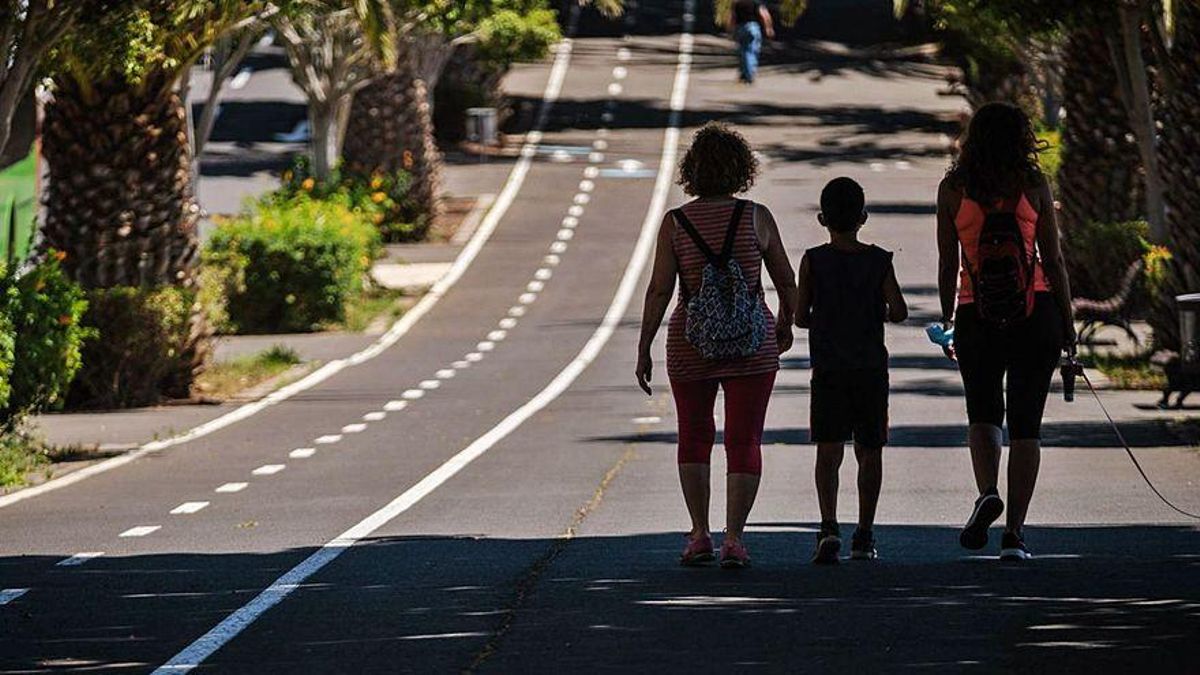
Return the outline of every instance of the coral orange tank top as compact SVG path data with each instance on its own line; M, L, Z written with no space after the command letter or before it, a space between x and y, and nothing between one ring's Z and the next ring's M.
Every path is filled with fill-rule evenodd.
M985 210L981 205L964 194L955 217L955 225L965 258L960 265L958 304L968 304L974 302L972 282L965 265L970 264L973 270L978 270L978 249L979 239L985 217ZM1014 211L1024 239L1027 254L1034 257L1034 286L1036 293L1050 290L1037 249L1036 239L1037 212L1023 192Z

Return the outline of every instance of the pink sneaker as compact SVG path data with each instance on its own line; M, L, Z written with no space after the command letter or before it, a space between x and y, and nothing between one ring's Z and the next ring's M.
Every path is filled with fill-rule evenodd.
M744 545L739 541L726 539L723 543L720 553L720 567L727 569L738 569L750 566L750 557Z
M713 543L711 538L708 534L698 537L694 537L688 536L688 543L683 552L680 558L680 564L686 566L696 566L712 562L715 558Z

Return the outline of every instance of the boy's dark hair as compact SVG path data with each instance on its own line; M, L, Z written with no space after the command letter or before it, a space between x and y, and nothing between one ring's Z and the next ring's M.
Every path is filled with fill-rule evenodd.
M710 122L696 132L691 145L681 161L678 181L686 194L696 197L713 197L741 193L751 189L758 172L758 163L748 143L742 135L727 125Z
M853 179L846 177L839 177L832 180L823 188L820 198L820 206L824 226L834 231L847 232L855 230L862 224L865 205L865 196L862 187Z

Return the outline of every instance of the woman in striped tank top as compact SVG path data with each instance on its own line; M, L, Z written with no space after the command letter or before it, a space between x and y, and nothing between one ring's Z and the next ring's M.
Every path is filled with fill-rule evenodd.
M749 190L757 174L757 161L742 135L723 125L710 123L698 131L680 165L680 185L693 199L680 209L710 250L720 251L732 226L731 258L739 263L748 287L762 304L767 326L766 337L755 354L740 359L706 360L686 338L687 299L699 290L707 258L671 212L665 215L660 228L653 271L644 306L636 374L641 388L650 395L652 344L679 280L682 294L668 323L667 369L677 413L679 475L692 526L680 563L687 565L711 562L715 558L709 525L710 457L715 438L714 405L718 388L725 390L724 440L727 458L727 528L720 552L721 567L745 567L750 561L741 536L758 488L762 465L760 447L767 406L782 352L791 348L796 279L771 212L754 202L740 203L733 195ZM778 322L766 304L760 276L764 262L779 297Z

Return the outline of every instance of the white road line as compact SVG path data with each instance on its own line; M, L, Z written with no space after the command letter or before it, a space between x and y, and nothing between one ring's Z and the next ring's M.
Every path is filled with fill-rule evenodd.
M522 303L527 305L533 303L537 298L536 294L527 292L522 294L518 297L518 302Z
M87 562L105 556L104 552L96 551L90 552L80 552L75 554L56 563L56 566L67 567L79 566Z
M618 49L617 54L617 58L621 61L628 61L631 56L631 51L627 48L622 47Z
M510 307L507 313L509 316L516 317L520 317L524 316L526 312L526 308L517 304L516 306Z
M583 215L584 211L583 206L575 204L568 208L568 213L571 217L575 217L577 218Z
M558 254L565 253L568 247L567 243L564 241L556 241L551 244L550 249L553 253Z
M623 66L615 66L612 71L612 75L615 79L620 80L625 79L628 73L627 69ZM617 58L620 58L619 53Z
M489 352L494 350L495 346L494 342L485 340L480 342L476 345L476 349L480 352Z
M203 437L248 418L299 393L310 389L348 367L355 366L374 358L396 343L457 283L485 245L516 198L529 172L553 105L558 99L569 66L573 43L569 38L559 43L553 65L542 96L543 102L532 129L527 135L518 160L511 170L504 186L470 240L459 254L450 268L423 297L370 346L347 358L334 360L306 376L258 400L244 405L176 436L144 444L136 450L83 468L47 482L0 497L0 508L65 487L132 462L147 455Z
M481 361L484 355L478 352L472 352L465 355L465 360L472 363Z
M579 222L577 217L571 216L567 216L562 219L561 224L564 227L569 228L573 228L577 227Z
M384 410L390 412L395 412L403 410L408 405L407 401L401 400L390 400L384 406Z
M517 319L510 317L506 317L501 319L498 324L500 328L505 330L509 330L513 328L517 325Z
M161 529L161 526L157 525L147 525L143 526L137 526L127 529L118 536L124 538L143 537Z
M258 475L262 476L269 475L273 475L282 471L287 467L283 464L269 464L258 467L250 472L254 475Z
M586 179L580 181L578 188L581 192L588 193L592 192L595 188L595 184L593 181ZM593 169L596 167L588 167Z
M543 258L543 262L548 265L555 266L559 265L561 261L560 256L553 254L548 254Z
M341 430L343 434L355 434L364 431L368 425L360 422L361 423L354 423L343 426Z
M419 387L424 390L433 390L439 388L441 384L439 380L431 379L429 380L424 380L419 383Z
M539 293L544 290L545 286L545 282L534 280L527 283L526 290L531 293Z
M409 389L404 391L401 395L403 399L410 400L416 400L422 398L425 394L424 390L418 389Z
M25 588L8 588L0 590L0 606L7 604L26 594L31 589Z
M195 501L191 502L184 502L170 511L170 514L175 515L185 515L197 513L210 505L210 502L206 501Z
M690 53L693 42L690 35L691 21L685 19L684 32L680 40L680 54L673 86L669 123L665 131L660 166L650 204L636 246L604 319L580 352L542 391L490 430L388 504L330 541L279 578L252 600L228 616L212 629L179 652L154 673L171 673L194 668L235 637L309 578L352 546L416 504L561 395L596 357L615 331L628 308L652 250L657 228L671 185L671 179L678 149L680 114L683 108L689 72ZM695 0L685 0L685 13L691 13Z
M584 175L586 178L593 179L599 176L599 169L594 166L587 166L584 171Z
M559 230L557 234L557 238L561 241L567 241L573 238L574 234L573 230L565 228Z
M245 482L229 482L217 487L214 491L218 493L235 493L245 489L249 484Z
M534 275L535 279L542 281L549 280L553 275L552 269L544 268L539 268Z
M364 414L362 419L369 422L374 422L381 421L385 419L387 415L387 411L375 411Z
M602 163L605 158L604 154L600 152L592 151L588 156L589 162L595 164Z
M593 141L592 145L595 150L602 151L607 149L608 145L607 141L602 139L598 139Z
M607 123L605 124L613 122L614 117L613 113L605 111L607 112L602 113L601 118L602 122Z
M607 92L609 96L619 96L623 91L623 86L616 82L614 82L608 85Z
M435 376L440 379L450 379L456 376L456 371L452 369L441 369L436 372Z
M642 417L636 417L631 420L633 424L657 424L662 422L662 418L659 416L646 416Z
M310 458L315 454L316 450L315 448L298 448L289 452L289 458L302 459Z
M338 434L331 434L318 437L313 442L320 445L339 443L342 439L342 435Z
M581 205L585 205L589 203L591 198L589 194L581 192L574 195L573 199L575 203Z
M506 331L501 329L497 329L492 331L488 333L487 337L489 341L497 342L505 339L507 335Z
M455 361L451 364L453 368L458 369L464 369L470 367L470 362L464 359L462 360Z

